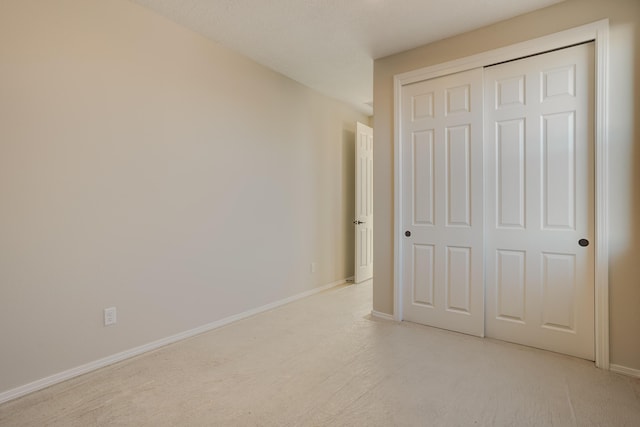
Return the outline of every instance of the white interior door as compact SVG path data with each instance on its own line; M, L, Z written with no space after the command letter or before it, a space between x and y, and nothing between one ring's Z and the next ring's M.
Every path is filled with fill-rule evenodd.
M356 208L354 224L355 228L355 273L354 282L359 283L372 278L373 272L373 151L373 128L358 122L356 132L356 200L355 204Z
M594 74L593 42L549 53L490 67L485 70L486 160L487 195L486 204L486 335L496 338L594 360L594 245L580 246L594 238L594 203L593 98Z
M483 163L482 159L483 115L483 73L481 68L402 86L401 121L402 191L403 263L402 307L405 320L480 336L484 334L483 245Z

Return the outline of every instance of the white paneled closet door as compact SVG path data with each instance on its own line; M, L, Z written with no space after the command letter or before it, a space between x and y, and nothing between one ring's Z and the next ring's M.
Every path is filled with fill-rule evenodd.
M491 337L594 360L594 164L593 115L594 59L593 42L486 68L485 75L486 236L485 247L486 271L486 334Z
M483 177L482 144L483 72L481 68L403 86L401 95L402 205L402 240L403 264L402 307L405 320L479 336L484 335L483 244Z

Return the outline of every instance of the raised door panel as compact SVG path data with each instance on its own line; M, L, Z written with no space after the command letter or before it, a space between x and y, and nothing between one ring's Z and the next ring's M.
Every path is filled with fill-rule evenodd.
M411 98L411 119L413 122L425 119L434 117L434 92L427 92L425 93L418 93L414 94Z
M541 266L542 270L542 327L546 328L550 328L564 332L575 332L576 292L576 256L572 254L543 253Z
M413 294L412 300L413 304L421 304L432 308L434 305L434 245L413 245L413 274L411 282L411 286Z
M446 190L447 226L454 226L471 227L471 207L472 191L470 179L471 179L471 162L470 129L469 125L445 128L445 136L446 158L445 162L447 170L446 175Z
M446 298L447 296L446 306L447 310L453 311L466 314L470 314L470 303L472 274L471 253L472 249L468 247L446 247Z
M433 129L413 133L412 138L413 142L412 151L413 160L412 167L413 205L413 224L428 225L434 225L434 208L435 204L434 173L434 133Z
M445 115L449 116L457 114L470 112L470 92L471 88L469 84L457 87L452 87L445 89Z
M496 224L497 228L525 228L525 201L526 197L525 176L525 153L524 118L513 120L509 120L496 123L496 132L495 149L496 157L495 161L496 191L497 195Z
M525 281L526 252L521 250L496 250L496 263L495 267L496 275L496 281L495 285L497 290L496 299L496 310L495 314L496 318L507 321L524 322L526 318L525 315L525 304L526 300Z
M503 108L508 108L516 106L525 106L525 85L526 79L525 75L517 75L500 79L495 81L495 101L494 108L498 109Z
M543 229L562 229L575 230L575 167L576 163L575 150L575 113L572 111L546 115L541 116L542 126L542 168L543 184L542 207Z

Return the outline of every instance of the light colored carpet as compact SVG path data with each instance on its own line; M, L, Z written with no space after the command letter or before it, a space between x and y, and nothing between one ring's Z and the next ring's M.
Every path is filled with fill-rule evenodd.
M399 323L371 318L371 283L340 287L77 378L0 406L0 426L429 426L640 426L640 381L600 370L583 360L488 339L481 339L408 323Z

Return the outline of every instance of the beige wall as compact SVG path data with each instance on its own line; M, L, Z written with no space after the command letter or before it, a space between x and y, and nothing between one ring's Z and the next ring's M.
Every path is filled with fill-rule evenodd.
M374 70L375 137L374 176L374 214L376 219L374 263L374 310L391 314L393 310L393 75L448 61L549 34L605 18L610 18L610 121L609 132L610 154L610 317L611 362L616 364L640 370L640 166L640 65L640 0L569 0L560 4L471 32L375 61Z
M0 393L56 373L352 276L353 271L354 121L368 122L368 118L125 0L1 0L0 13ZM102 327L102 309L117 306L119 324L108 328ZM319 264L316 274L309 272L312 260Z

